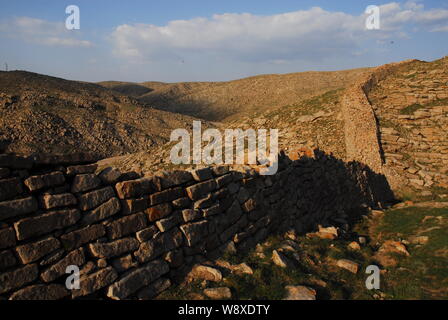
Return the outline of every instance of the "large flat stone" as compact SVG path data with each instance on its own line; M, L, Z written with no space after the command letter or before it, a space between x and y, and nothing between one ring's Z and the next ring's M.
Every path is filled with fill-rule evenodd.
M123 214L130 214L143 211L147 209L149 205L149 199L147 198L140 198L136 199L125 199L121 200L121 202L122 210Z
M134 254L140 263L143 263L154 259L158 257L164 253L177 248L181 246L183 241L182 233L177 228L172 229L167 232L157 234L154 238L148 241L141 243L138 250Z
M14 289L19 288L37 279L38 275L38 268L36 264L31 264L9 272L5 272L0 274L0 294L10 291Z
M31 243L23 245L17 247L16 250L23 264L28 264L32 262L36 261L50 253L60 248L60 241L53 237L48 237L48 238Z
M122 239L107 243L97 243L89 244L89 249L92 255L99 258L105 258L107 259L113 257L119 256L126 253L136 250L139 246L139 242L134 238L126 238Z
M169 267L167 263L162 260L157 260L150 262L144 266L133 271L118 281L111 285L108 289L107 297L117 300L124 299L136 292L143 287L148 286L152 282L159 278L164 274L169 273Z
M72 290L72 297L75 298L88 295L93 293L109 285L115 281L118 277L117 272L111 267L107 267L96 272L80 278L80 290Z
M69 233L61 236L61 240L63 245L66 250L72 250L81 246L85 244L93 241L105 235L106 232L104 226L100 224L95 224L97 225L92 225Z
M62 194L55 194L57 195L47 194L43 195L41 199L42 205L45 209L53 209L59 207L71 206L76 205L77 201L77 200L73 194L69 193L66 193Z
M147 213L149 221L153 222L157 220L161 219L169 215L172 211L172 207L170 203L164 203L162 204L156 205L147 209L145 212Z
M115 185L115 188L120 199L134 198L138 198L144 195L154 192L158 191L157 183L156 183L155 179L151 177L151 178L146 177L144 178L120 182Z
M59 261L54 264L44 271L41 275L41 279L45 282L51 282L66 274L66 268L71 265L75 265L81 267L85 262L85 258L84 249L80 248L69 253L63 258Z
M168 189L160 192L154 193L150 195L150 205L153 206L166 202L170 202L182 197L184 197L185 193L183 188L179 187L176 188Z
M96 208L83 214L82 219L82 224L91 224L108 218L116 214L120 211L121 205L120 207L120 202L115 196L102 204Z
M216 186L216 184L215 180L209 180L191 186L186 188L186 191L190 199L194 201L204 197L207 193L209 193L214 190L215 190Z
M10 218L34 212L38 210L38 203L35 198L30 196L26 198L1 202L0 203L0 221Z
M24 181L24 184L28 187L31 192L60 185L64 183L65 179L64 175L60 171L56 171L48 174L32 176L28 178Z
M76 175L73 180L71 188L71 192L75 193L84 192L95 189L96 188L101 185L101 180L94 174L79 174L81 175Z
M58 300L63 298L69 295L69 291L62 285L56 284L43 285L34 285L26 287L12 294L9 300Z
M90 210L104 203L115 196L115 194L112 188L112 187L109 186L104 188L93 191L83 194L79 196L79 206L81 210L85 211Z
M145 214L141 212L142 213L137 213L132 215L121 218L112 222L108 223L106 227L108 235L110 239L117 239L130 234L141 230L145 228L147 224L147 222Z
M72 225L76 223L80 218L80 212L76 209L72 209L68 210L53 211L46 214L41 215L34 217L26 218L19 221L14 224L14 227L16 231L17 237L20 241L21 240L27 239L32 237L46 234L56 230L64 228Z
M187 240L188 246L192 247L196 244L208 234L208 231L209 225L208 221L198 221L200 222L189 223L181 226L180 228L184 234Z

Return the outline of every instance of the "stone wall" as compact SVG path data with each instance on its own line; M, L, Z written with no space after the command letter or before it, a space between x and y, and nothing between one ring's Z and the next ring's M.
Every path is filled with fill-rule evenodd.
M415 60L409 60L401 62L388 64L375 68L347 89L342 99L342 104L341 104L343 116L345 123L344 129L347 155L347 159L358 161L367 165L377 173L383 173L383 162L381 149L379 139L379 135L377 123L374 111L368 99L367 95L372 88L378 84L378 82L384 79L396 69L404 64L408 64Z
M345 224L369 206L375 206L389 197L384 177L377 175L364 165L354 162L346 163L316 150L313 155L292 160L281 153L277 175L260 177L256 167L233 167L219 166L189 171L162 172L150 177L140 177L133 173L122 173L112 167L100 171L95 163L72 164L86 161L82 158L25 159L10 155L0 155L0 299L74 299L79 298L150 299L182 279L197 262L218 257L227 250L245 251L252 248L269 234L286 231L293 228L300 232L313 229L319 224ZM68 275L66 271L69 265L78 265L81 274L80 290L67 290L65 285Z
M400 69L368 93L380 125L381 146L384 152L385 168L395 172L400 182L398 188L412 190L402 190L424 196L432 196L439 189L448 189L448 133L446 129L448 125L448 61L446 58L432 63L417 62Z

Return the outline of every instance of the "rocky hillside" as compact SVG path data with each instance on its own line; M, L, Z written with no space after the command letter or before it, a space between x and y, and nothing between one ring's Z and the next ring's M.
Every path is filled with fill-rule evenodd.
M157 108L194 116L211 121L235 120L245 115L252 115L299 102L328 91L344 87L369 69L354 69L350 70L331 72L308 72L284 74L261 75L233 81L223 82L195 82L173 83L147 82L142 83L104 82L100 84L115 91L126 94L130 94L134 97Z
M90 152L96 154L99 158L147 150L167 142L172 129L191 126L193 118L152 108L126 95L118 93L95 84L66 80L23 71L0 72L0 141L3 151L21 154L46 153Z

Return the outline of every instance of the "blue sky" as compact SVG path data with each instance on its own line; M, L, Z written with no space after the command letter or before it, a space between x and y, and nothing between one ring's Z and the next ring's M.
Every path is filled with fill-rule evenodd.
M276 0L214 1L210 0L174 1L135 1L75 0L68 2L57 0L25 1L18 0L0 3L0 58L1 68L6 61L11 69L22 69L71 79L91 81L112 80L137 81L219 81L266 73L282 73L312 70L334 70L376 65L412 58L432 60L448 55L448 2L440 0L428 1L308 1ZM368 5L380 5L381 30L365 30L365 9ZM65 30L65 7L76 4L80 9L81 30Z

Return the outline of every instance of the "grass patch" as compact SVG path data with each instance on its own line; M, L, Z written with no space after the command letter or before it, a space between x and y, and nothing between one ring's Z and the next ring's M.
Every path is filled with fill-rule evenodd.
M396 268L391 268L384 278L384 289L392 299L448 299L448 209L411 207L387 211L383 219L375 229L375 234L384 239L408 239L412 236L429 236L429 242L423 245L413 244L407 245L411 257L396 256L399 264Z
M411 115L416 111L420 109L424 108L424 106L420 104L416 103L413 104L408 106L400 110L400 114L405 115Z

